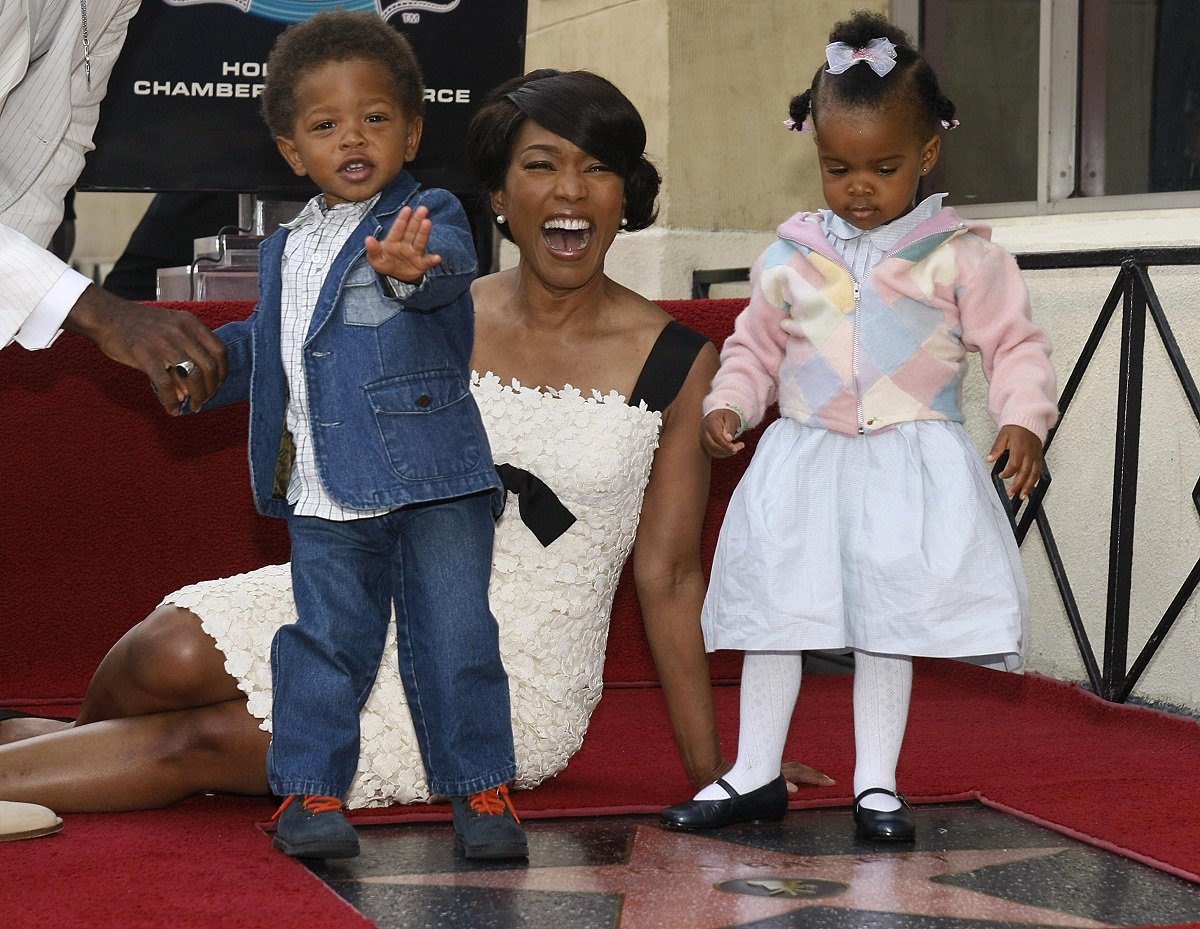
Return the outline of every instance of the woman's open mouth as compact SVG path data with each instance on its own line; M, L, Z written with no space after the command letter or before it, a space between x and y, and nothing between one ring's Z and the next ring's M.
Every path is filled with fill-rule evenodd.
M552 252L566 256L576 255L586 249L594 231L593 225L587 220L579 218L555 217L543 222L542 231L543 239Z

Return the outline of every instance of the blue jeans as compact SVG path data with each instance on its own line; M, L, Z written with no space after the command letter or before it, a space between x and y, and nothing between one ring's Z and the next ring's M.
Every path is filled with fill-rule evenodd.
M344 797L350 788L359 756L359 714L375 681L393 608L397 623L399 668L432 793L460 797L507 782L516 776L507 679L500 657L498 628L487 601L494 531L491 492L438 503L399 509L383 516L345 522L294 516L288 520L292 546L292 577L299 621L279 628L272 644L273 736L268 756L268 782L276 795L314 794Z

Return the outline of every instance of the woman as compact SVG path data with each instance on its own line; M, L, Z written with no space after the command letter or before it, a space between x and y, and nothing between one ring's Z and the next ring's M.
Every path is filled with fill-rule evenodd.
M510 681L520 786L530 786L559 771L577 748L599 695L609 613L620 570L632 547L638 597L682 761L693 785L707 784L724 771L698 617L705 591L698 541L708 493L709 461L698 443L701 400L718 363L713 346L604 274L604 258L618 232L651 225L660 178L644 155L645 129L634 106L608 81L585 72L546 71L511 80L489 96L472 123L467 146L500 229L521 251L518 267L476 281L475 395L508 487L521 489L526 507L512 497L498 525L490 592ZM201 791L265 794L268 734L270 637L278 626L295 618L287 566L272 566L234 578L198 584L178 592L119 641L101 663L74 726L35 720L5 722L5 739L44 733L0 747L0 798L50 805L62 812L158 807ZM394 660L385 660L363 716L361 765L347 805L366 806L425 799L428 795ZM532 510L534 477L559 497L547 522L520 510ZM829 784L823 775L796 766L790 779Z

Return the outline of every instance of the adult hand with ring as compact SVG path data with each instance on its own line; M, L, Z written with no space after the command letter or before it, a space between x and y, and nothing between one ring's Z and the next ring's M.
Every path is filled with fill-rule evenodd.
M197 317L188 312L126 301L93 284L85 289L63 322L63 328L90 338L109 358L145 373L168 414L178 415L185 400L192 412L198 411L217 390L227 374L227 354L225 346Z

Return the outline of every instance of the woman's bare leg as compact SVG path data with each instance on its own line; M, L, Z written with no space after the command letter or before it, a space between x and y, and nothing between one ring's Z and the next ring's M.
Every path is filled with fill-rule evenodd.
M126 810L158 807L202 791L268 794L265 760L269 737L246 710L244 697L224 667L224 658L193 613L173 607L161 607L123 636L103 659L88 689L76 724L0 746L0 799L39 803L63 812Z
M17 718L0 721L0 745L18 741L71 727L74 722L34 717L32 718Z
M204 791L267 795L266 758L270 737L247 711L242 698L203 707L104 720L0 746L0 799L42 804L60 812L94 812L157 808Z
M225 670L223 654L202 628L199 617L190 611L169 605L160 607L122 636L100 663L87 690L76 725L82 725L101 720L174 710L202 707L241 697L236 680Z
M199 617L189 611L168 605L160 607L125 633L103 658L88 687L75 725L83 725L100 720L211 705L240 697L236 682L225 670L223 655L201 627ZM0 721L0 745L69 728L72 724L55 720L18 719Z

